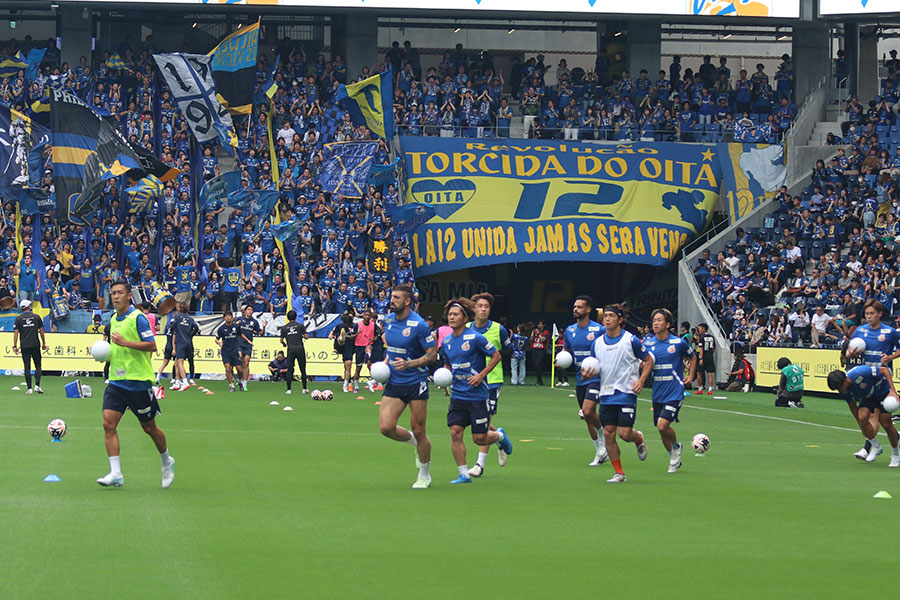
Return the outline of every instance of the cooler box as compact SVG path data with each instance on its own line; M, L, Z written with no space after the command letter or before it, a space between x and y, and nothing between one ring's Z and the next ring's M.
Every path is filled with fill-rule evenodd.
M84 397L83 389L81 384L79 380L75 380L75 381L65 384L64 388L66 393L66 398L80 398Z

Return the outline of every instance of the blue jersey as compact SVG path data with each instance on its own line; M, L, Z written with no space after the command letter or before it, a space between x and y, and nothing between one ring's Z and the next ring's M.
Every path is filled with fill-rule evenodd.
M525 357L528 340L529 339L525 336L516 333L511 336L512 356L513 359L520 359Z
M564 342L563 347L573 355L575 365L577 370L576 381L577 386L587 385L593 383L600 383L600 378L599 374L593 378L587 381L583 380L580 366L583 359L591 355L594 343L599 336L606 333L606 328L598 323L591 320L586 327L581 327L576 323L568 326L564 332Z
M679 337L671 335L666 340L660 341L655 335L648 339L645 339L644 344L648 351L653 354L655 360L652 372L653 381L652 388L652 401L656 403L679 402L684 399L684 382L683 378L684 360L693 357L694 353L689 344Z
M216 338L222 340L222 346L221 350L222 354L226 354L236 352L240 331L235 321L233 321L231 325L223 324L216 330Z
M412 369L397 370L390 363L396 359L414 360L425 355L427 349L436 346L433 334L421 316L411 310L404 320L398 320L396 314L389 314L384 318L385 341L387 360L391 370L389 382L394 385L407 386L426 381L428 372L425 366Z
M900 333L894 328L882 323L880 327L876 329L872 329L868 324L864 324L857 327L852 337L863 339L866 343L866 349L862 356L865 364L870 365L880 365L882 355L889 355L895 352L900 345ZM891 368L890 364L886 365Z
M473 387L467 382L468 378L479 373L485 369L488 361L487 357L492 356L498 350L481 334L468 328L459 335L449 335L442 342L441 348L447 367L453 372L453 381L451 389L451 396L454 400L471 402L478 401L486 401L489 396L489 389L485 378L478 387Z
M200 330L193 318L187 314L183 313L178 313L172 318L168 320L171 322L171 330L173 335L175 347L182 347L192 345L192 339Z
M239 329L239 333L245 337L246 337L247 341L244 340L239 338L239 344L247 344L248 340L252 344L255 333L261 329L257 321L252 317L248 318L242 317L234 319L233 323L237 325Z
M842 395L845 399L850 400L859 401L871 398L880 400L887 396L890 392L890 386L888 382L881 374L879 366L867 365L861 365L851 369L846 373L847 377L851 382L850 386Z

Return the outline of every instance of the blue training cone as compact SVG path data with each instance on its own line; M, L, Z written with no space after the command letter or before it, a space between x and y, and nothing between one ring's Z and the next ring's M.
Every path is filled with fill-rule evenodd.
M55 442L62 442L62 439L60 438L55 438L55 437L50 441Z
M61 478L58 475L54 474L49 474L42 480L45 482L61 482Z

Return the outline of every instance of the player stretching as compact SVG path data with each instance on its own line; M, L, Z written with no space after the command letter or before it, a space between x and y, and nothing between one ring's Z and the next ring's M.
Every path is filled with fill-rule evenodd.
M189 389L193 382L193 371L189 375L185 367L185 359L191 358L189 362L193 362L193 338L200 330L193 318L188 313L189 307L188 303L180 303L178 307L178 312L172 320L173 344L173 352L175 359L174 367L175 375L175 391L183 391Z
M682 445L678 443L675 431L671 428L671 424L677 420L684 397L685 386L690 386L696 373L697 357L688 343L670 332L675 320L668 309L655 309L651 315L653 336L644 341L646 348L654 357L652 390L653 418L663 443L670 457L668 473L676 473L681 466ZM685 359L689 360L689 373L686 380L682 380Z
M452 484L471 483L466 460L466 449L463 436L466 427L471 427L473 441L481 447L496 443L507 455L512 453L512 443L501 427L492 432L489 428L490 417L488 407L490 392L484 380L490 372L501 360L501 354L486 337L467 327L467 323L476 313L473 301L465 298L449 300L444 311L453 333L442 341L442 351L446 366L453 374L450 405L448 409L447 422L451 435L451 450L458 467L459 474Z
M394 440L411 444L417 450L416 462L418 469L418 477L412 488L425 489L431 486L430 466L431 444L426 434L427 401L428 397L427 366L434 362L437 352L434 337L424 319L410 308L413 295L412 287L404 284L395 286L392 290L390 300L391 313L384 320L384 339L390 373L390 377L384 388L379 411L379 427L383 435ZM399 418L408 404L410 411L410 430L398 426Z
M616 439L616 433L623 441L635 443L640 461L647 458L647 448L642 432L633 429L636 415L637 397L652 369L654 356L648 352L637 337L622 329L626 314L626 308L620 304L611 304L603 309L603 323L607 331L595 341L592 355L600 361L600 371L583 368L585 378L591 379L599 374L602 379L602 384L587 391L592 400L599 405L599 420L603 427L606 449L616 473L607 483L621 483L626 481L620 458L620 451Z
M162 488L168 488L174 480L174 458L169 456L165 434L156 424L155 418L160 412L159 405L151 388L154 378L152 366L152 356L157 350L156 341L148 320L142 313L131 305L131 284L120 280L110 286L110 296L116 314L111 317L110 381L104 393L102 412L106 448L109 457L110 473L96 481L104 487L122 487L124 480L120 465L120 448L117 426L126 408L130 409L140 421L143 429L151 438L160 454L162 470Z
M596 450L594 459L590 462L588 466L597 466L605 463L608 459L603 435L598 434L598 430L602 428L596 410L596 402L587 398L588 388L600 386L600 375L588 379L583 376L580 366L582 360L591 354L595 340L606 332L605 327L590 319L593 308L593 302L590 296L583 295L576 298L573 307L573 313L576 323L567 327L563 334L564 342L564 348L572 354L577 371L576 376L576 397L581 415L585 422Z
M866 322L855 329L852 338L859 338L865 340L866 348L862 353L847 349L845 353L847 357L852 358L861 357L865 365L876 366L886 365L892 371L892 361L900 356L900 333L894 328L882 323L882 318L886 309L879 300L869 299L864 306L864 315ZM859 460L867 460L870 452L871 446L868 440L863 448L854 454ZM879 427L879 420L871 413L869 421L873 431L876 435ZM855 417L859 421L858 413L854 411L856 403L848 404Z
M851 369L845 373L839 369L828 373L827 382L829 389L839 392L848 403L858 403L858 416L857 421L863 434L871 445L865 462L874 462L875 458L884 451L876 438L877 431L869 421L870 414L874 414L887 434L892 450L889 467L894 468L900 467L900 448L898 448L898 433L893 424L890 413L884 411L880 403L889 395L897 395L892 379L892 372L887 366L861 365Z
M226 310L224 314L224 323L217 328L215 336L217 345L220 347L220 353L225 371L225 375L229 385L229 391L234 393L235 389L233 377L233 372L236 368L240 368L241 363L237 353L238 343L240 333L237 325L234 321L233 314L230 310Z
M297 312L291 309L287 314L288 322L281 328L280 341L287 349L288 370L286 376L287 395L292 393L292 384L294 377L294 367L295 361L299 367L301 375L302 390L303 394L308 394L304 340L308 339L304 323L297 321Z
M474 319L469 328L481 334L498 350L511 348L510 336L508 330L498 323L489 319L495 297L489 293L481 293L470 298L474 304ZM502 364L498 364L490 370L487 377L487 385L489 392L489 397L487 403L489 429L493 431L498 430L491 422L492 418L497 412L499 399L503 382L503 373ZM480 445L477 462L467 473L472 477L480 477L483 473L490 445ZM498 462L501 467L506 465L508 457L502 448L498 446Z
M254 335L258 335L262 333L260 325L253 316L253 309L252 305L247 305L242 308L242 317L235 321L239 328L240 334L238 341L238 356L241 361L241 365L238 370L240 378L240 389L245 392L247 389L250 371L249 364L252 356L253 342Z

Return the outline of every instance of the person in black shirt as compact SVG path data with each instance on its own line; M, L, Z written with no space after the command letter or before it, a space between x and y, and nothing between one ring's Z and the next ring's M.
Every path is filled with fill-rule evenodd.
M329 335L330 338L334 340L334 349L336 353L342 356L344 371L343 392L348 392L348 387L350 384L351 370L351 366L355 351L355 337L357 333L357 328L351 315L345 312L341 317L342 322L333 329Z
M178 305L178 314L174 316L172 322L173 344L173 351L175 359L176 385L175 391L182 391L188 389L193 382L191 373L190 383L184 364L184 360L189 358L189 364L193 362L193 336L199 333L199 328L195 321L188 313L189 305L183 302Z
M697 325L697 332L699 343L699 361L702 368L698 370L698 382L699 388L696 394L699 395L703 393L704 380L707 386L707 395L713 395L712 389L715 382L716 369L715 360L716 343L713 335L708 332L708 327L704 322Z
M230 310L226 310L224 314L224 323L217 328L216 333L216 342L219 346L221 350L220 352L224 366L226 378L229 384L230 392L235 392L233 376L234 369L240 369L241 364L241 360L238 354L238 340L240 333L239 327L234 321L233 314Z
M308 338L304 324L296 321L297 317L296 311L290 310L287 314L288 321L281 329L281 344L287 348L287 366L286 381L287 389L286 394L290 394L294 375L294 364L296 360L300 370L302 387L304 394L308 393L305 351L304 346L304 340Z
M21 336L21 350L27 389L26 394L31 394L35 391L40 394L44 393L39 384L42 376L41 362L41 350L48 350L42 319L31 311L31 300L22 300L19 307L22 312L16 319L14 325L13 352L19 353L18 343ZM32 389L31 366L32 359L35 366L35 385Z

